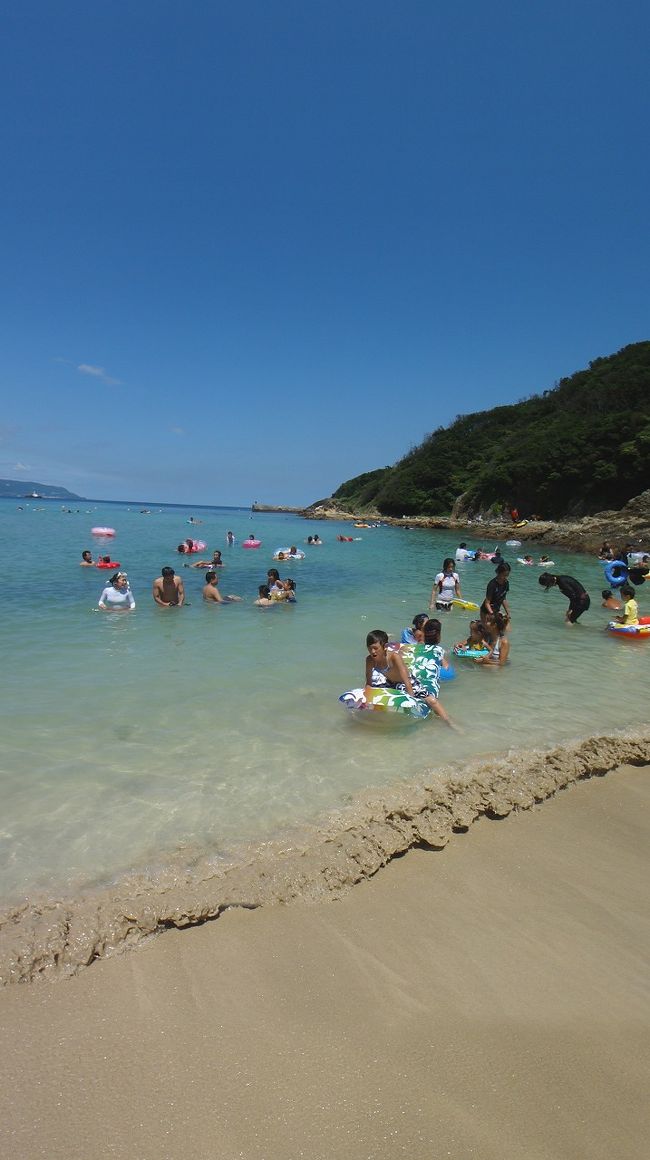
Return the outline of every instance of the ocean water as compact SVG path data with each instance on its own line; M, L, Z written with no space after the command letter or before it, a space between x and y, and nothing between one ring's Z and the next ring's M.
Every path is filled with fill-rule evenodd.
M223 508L154 507L145 515L137 505L83 503L69 512L57 502L1 500L0 528L6 551L1 584L3 665L0 848L1 903L8 906L26 899L58 897L114 881L132 869L153 872L179 853L224 855L315 820L366 789L415 780L422 772L472 757L543 746L646 722L650 645L613 638L604 631L609 614L599 606L604 574L598 560L554 551L556 570L578 576L592 595L592 608L573 629L564 626L565 598L556 590L545 593L537 583L541 569L516 564L517 549L503 549L511 564L511 664L491 671L458 662L456 680L443 684L442 701L461 730L455 733L436 720L412 723L373 715L371 720L354 719L337 703L340 692L363 683L366 632L380 626L395 638L416 612L426 611L433 577L458 543L456 534L388 527L352 531L350 525ZM82 548L102 549L89 530L94 525L113 526L118 535L105 546L128 573L138 608L130 615L92 612L109 573L78 567ZM186 567L174 547L189 534L223 550L220 591L244 597L239 604L208 606L201 601L204 572ZM279 570L297 581L297 604L261 610L252 604L276 549L294 543L304 548L307 557ZM183 609L161 610L151 600L151 583L165 563L174 565L185 580L187 603ZM463 595L480 603L494 568L490 563L459 564ZM456 610L443 618L443 645L465 637L470 614ZM263 542L259 551L241 550L241 540L253 531ZM642 614L650 614L650 584L637 591ZM309 548L303 541L317 530L323 547ZM359 537L352 543L336 542L338 532ZM231 549L225 545L229 527L239 540ZM188 526L190 514L204 521L198 528Z

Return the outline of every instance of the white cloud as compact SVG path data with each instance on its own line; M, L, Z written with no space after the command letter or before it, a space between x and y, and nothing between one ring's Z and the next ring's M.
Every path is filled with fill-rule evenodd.
M177 426L173 426L170 428L170 432L176 435L181 436L185 435L187 431L181 427Z
M104 367L96 366L89 364L79 364L76 369L81 373L89 375L98 378L107 385L120 385L122 381L108 375Z
M13 470L18 471L30 471L33 469L28 465L24 464L20 462L14 464Z

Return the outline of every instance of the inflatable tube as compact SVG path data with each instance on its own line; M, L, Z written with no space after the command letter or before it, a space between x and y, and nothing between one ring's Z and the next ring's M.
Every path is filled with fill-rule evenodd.
M460 646L454 646L453 651L454 656L463 659L473 659L488 656L490 651L489 649L472 649Z
M262 542L260 540L252 539L248 539L243 541L241 547L247 549L255 549L260 547Z
M431 710L427 704L397 690L388 688L378 688L372 690L370 699L366 700L364 688L358 688L345 692L339 696L339 701L349 712L358 713L380 712L386 714L397 714L414 719L423 719L429 716Z
M456 675L454 668L444 669L442 663L443 649L439 646L428 645L421 643L401 645L400 651L411 678L416 680L428 690L431 695L438 696L440 682L453 679Z
M523 558L517 558L517 562L522 565L527 565L531 566L533 565L533 561L531 560L527 560Z
M524 527L528 524L528 520L521 520L513 525L515 529L516 528L520 528Z
M109 569L113 570L115 569L119 569L121 566L120 562L103 562L99 561L101 562L97 562L96 567L100 569Z
M506 546L515 547L521 546L521 541L514 539L512 540L507 540L506 542Z
M536 565L544 568L548 568L554 566L555 566L555 562L551 560L538 560Z
M620 560L612 560L603 562L605 578L611 588L621 587L628 580L628 568L625 562Z
M354 538L340 535L337 535L337 540L340 542L353 542Z
M459 598L454 598L451 602L454 606L466 611L477 611L480 606L476 603L471 601L463 600Z
M91 529L91 534L99 536L104 536L111 537L116 535L115 528L98 526Z
M305 558L305 554L302 550L298 549L295 552L291 553L289 547L276 550L273 554L273 558L277 560L282 555L285 560L300 560Z
M615 635L628 639L650 639L650 617L640 617L637 625L626 625L613 621L609 622L607 626L608 631Z

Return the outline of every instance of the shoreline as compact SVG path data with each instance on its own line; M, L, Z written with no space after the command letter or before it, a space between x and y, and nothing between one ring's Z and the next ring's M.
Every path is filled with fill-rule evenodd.
M649 1015L647 965L650 948L645 881L650 820L650 783L638 769L619 767L608 776L573 786L540 808L514 813L499 822L482 821L442 853L416 848L334 903L228 912L221 921L152 941L139 954L108 959L63 985L5 989L0 995L0 1131L6 1156L78 1160L101 1147L118 1160L173 1160L213 1157L279 1160L307 1155L313 1160L394 1160L399 1156L474 1156L482 1160L546 1160L552 1157L640 1160L647 1154Z
M5 984L68 976L101 959L135 947L169 929L203 925L235 908L251 910L282 904L339 898L399 855L416 846L441 849L480 817L504 817L514 811L525 811L573 783L605 774L621 765L650 765L650 727L636 730L592 737L543 750L508 752L424 773L415 781L367 791L315 823L298 828L255 846L248 846L228 861L217 853L198 852L190 862L186 851L156 871L129 872L117 881L72 898L38 898L10 908L0 916L0 981Z
M615 548L631 541L637 550L646 550L650 553L650 489L629 501L621 511L606 511L576 520L546 521L541 520L527 521L523 527L514 526L510 520L473 521L451 517L434 517L422 516L394 517L382 516L377 512L358 514L345 513L327 505L328 500L297 512L309 520L366 521L378 521L389 526L453 531L473 539L495 540L518 539L522 544L532 542L573 552L597 555L604 540L609 540ZM267 511L285 511L294 509L266 508Z

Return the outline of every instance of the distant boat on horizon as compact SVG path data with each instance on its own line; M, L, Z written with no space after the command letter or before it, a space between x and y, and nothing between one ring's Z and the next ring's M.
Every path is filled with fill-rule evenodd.
M36 499L40 499L45 498L41 494L35 491L25 494L24 498Z

